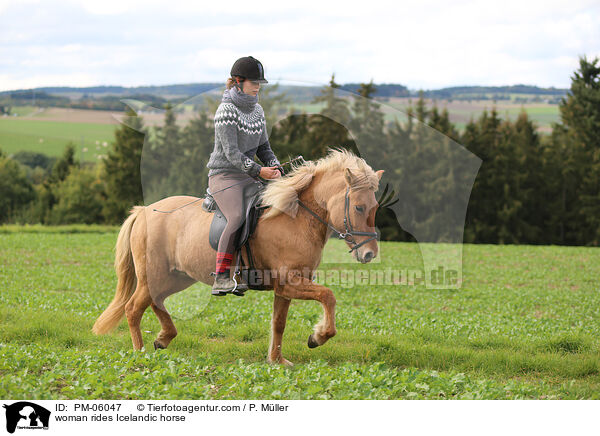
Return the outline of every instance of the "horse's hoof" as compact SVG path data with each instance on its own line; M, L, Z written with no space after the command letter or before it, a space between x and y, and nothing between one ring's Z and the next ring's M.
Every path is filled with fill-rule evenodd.
M161 344L157 341L154 341L154 348L155 350L160 349L166 349L166 347Z
M315 339L314 338L312 333L308 338L308 344L307 344L310 349L315 348L319 345Z
M293 367L294 365L293 363L282 357L279 363L284 366L287 367Z
M277 360L275 360L267 359L267 362L272 365L279 365L287 367L293 367L294 365L293 363L282 357L281 357Z

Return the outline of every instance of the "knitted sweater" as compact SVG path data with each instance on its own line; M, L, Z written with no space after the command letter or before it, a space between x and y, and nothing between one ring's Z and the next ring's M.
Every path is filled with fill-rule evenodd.
M207 165L209 169L208 177L227 171L242 171L253 177L257 177L262 167L254 159L255 154L267 166L276 166L281 165L269 145L263 108L257 102L251 112L245 112L233 103L230 99L226 99L219 106L215 114L214 122L215 126L215 144L214 149L209 158Z

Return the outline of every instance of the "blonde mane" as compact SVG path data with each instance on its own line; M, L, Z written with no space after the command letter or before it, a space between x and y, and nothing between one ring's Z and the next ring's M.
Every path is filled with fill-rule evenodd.
M379 178L372 168L363 159L344 149L336 149L328 148L328 155L315 161L308 161L300 165L294 165L291 171L285 176L269 183L262 195L262 203L271 206L262 216L262 220L285 213L295 218L298 208L298 194L309 186L314 176L321 173L343 173L347 167L353 172L354 180L351 189L372 189L377 192L379 182Z

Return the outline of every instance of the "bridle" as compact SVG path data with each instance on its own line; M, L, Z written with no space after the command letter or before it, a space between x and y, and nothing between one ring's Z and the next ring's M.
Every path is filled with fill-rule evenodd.
M297 200L298 204L308 211L312 215L329 228L337 235L339 239L343 239L352 244L352 248L348 251L351 252L379 236L377 232L366 232L354 230L350 220L350 206L349 195L350 187L347 187L345 195L344 222L345 232L341 232L339 231L329 223L325 221L315 213L298 198ZM369 238L359 243L358 244L353 236L371 236Z

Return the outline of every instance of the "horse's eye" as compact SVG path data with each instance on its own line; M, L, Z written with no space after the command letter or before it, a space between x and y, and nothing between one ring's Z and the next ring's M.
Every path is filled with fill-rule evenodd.
M364 212L364 208L361 206L355 206L355 208L359 213L363 213Z

